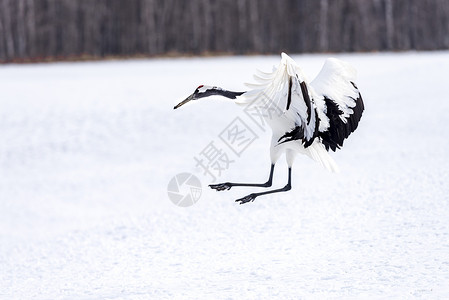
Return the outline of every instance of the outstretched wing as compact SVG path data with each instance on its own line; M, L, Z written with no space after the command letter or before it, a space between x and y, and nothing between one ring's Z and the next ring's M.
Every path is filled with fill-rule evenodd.
M321 71L311 83L317 98L316 100L322 108L320 119L319 133L318 134L327 150L331 149L335 151L343 146L343 142L357 127L364 110L364 104L360 93L355 83L356 71L348 64L340 60L333 58L328 58Z
M312 93L305 77L295 62L286 54L282 52L282 59L280 65L270 73L264 73L259 71L254 77L258 82L258 84L247 84L255 90L245 93L248 102L259 101L259 107L264 111L264 115L269 117L278 112L277 121L284 132L281 133L278 142L282 143L295 140L299 140L303 143L304 147L310 146L318 134L319 119Z

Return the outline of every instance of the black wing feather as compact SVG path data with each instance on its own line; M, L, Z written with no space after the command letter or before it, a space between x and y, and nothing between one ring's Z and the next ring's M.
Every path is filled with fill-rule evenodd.
M312 107L311 102L308 91L306 83L303 80L300 84L301 90L307 109L307 124L311 123L310 122L311 116L311 111Z
M340 117L343 113L338 106L336 102L329 98L325 96L324 99L327 109L326 114L329 119L330 126L327 131L319 133L326 150L332 149L330 150L335 151L344 145L343 144L344 140L353 132L357 129L360 120L364 110L364 104L360 92L357 99L354 98L356 105L352 108L353 112L346 120L346 124ZM352 82L350 83L357 89L356 85Z

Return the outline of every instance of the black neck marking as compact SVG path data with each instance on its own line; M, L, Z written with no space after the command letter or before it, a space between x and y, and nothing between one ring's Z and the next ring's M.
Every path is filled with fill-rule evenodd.
M208 89L203 93L199 94L200 98L207 97L215 95L219 95L230 99L236 99L237 96L240 96L246 92L239 92L229 91L224 89L213 87L215 88L209 89Z

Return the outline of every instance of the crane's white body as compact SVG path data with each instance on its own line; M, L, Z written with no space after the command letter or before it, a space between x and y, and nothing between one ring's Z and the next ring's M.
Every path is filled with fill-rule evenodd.
M327 169L334 172L338 171L338 167L319 138L317 138L317 133L324 132L329 129L330 120L326 113L327 109L324 97L330 98L335 102L342 113L339 117L344 123L353 112L352 108L356 106L356 100L359 96L359 92L353 83L356 76L356 71L349 64L334 58L327 59L322 69L315 79L310 83L294 60L283 52L279 66L270 73L259 72L253 77L257 80L257 84L247 84L252 90L239 97L237 103L258 105L260 110L271 111L264 115L267 123L272 128L271 157L273 165L284 152L288 163L291 166L297 153L306 155L318 162ZM280 143L280 139L289 131L297 127L304 140L292 140ZM305 146L304 141L312 141L310 145ZM308 108L306 98L310 99ZM272 112L278 110L278 114Z

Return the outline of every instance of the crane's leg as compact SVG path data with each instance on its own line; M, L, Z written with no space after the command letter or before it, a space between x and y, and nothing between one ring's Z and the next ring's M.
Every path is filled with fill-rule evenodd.
M240 202L240 204L244 204L245 203L254 201L256 197L263 195L270 194L274 193L281 192L289 191L291 188L291 167L289 167L288 170L288 183L282 188L268 191L257 193L253 193L246 196L242 198L236 200L235 202Z
M257 187L270 187L272 186L272 182L275 164L273 163L271 166L269 178L267 182L259 184L255 183L232 183L228 182L217 184L212 184L208 186L218 191L228 190L232 188L230 187L236 186Z

